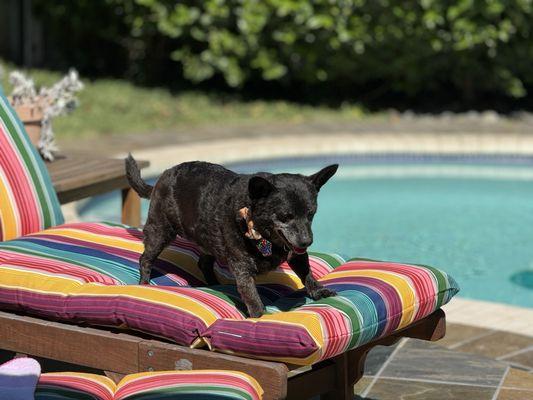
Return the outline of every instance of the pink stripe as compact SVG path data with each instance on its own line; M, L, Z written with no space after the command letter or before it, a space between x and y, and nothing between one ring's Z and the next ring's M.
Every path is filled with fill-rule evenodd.
M110 285L118 285L122 283L109 276L88 268L81 267L75 264L56 259L52 259L36 256L27 255L20 253L15 253L0 250L0 254L3 253L8 256L1 261L2 265L6 265L23 267L29 270L39 271L71 277L77 280L81 280L84 282L95 282Z

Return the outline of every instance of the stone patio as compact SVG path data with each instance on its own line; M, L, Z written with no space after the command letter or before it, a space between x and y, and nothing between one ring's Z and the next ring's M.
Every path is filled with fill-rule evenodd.
M355 399L378 400L419 400L465 399L472 400L533 400L533 338L500 331L448 323L446 337L439 342L431 343L412 339L404 340L392 347L379 347L371 351L367 359L366 375L354 388Z

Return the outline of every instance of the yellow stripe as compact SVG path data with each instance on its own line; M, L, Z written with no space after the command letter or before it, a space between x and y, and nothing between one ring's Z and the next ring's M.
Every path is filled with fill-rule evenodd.
M314 312L308 312L301 310L294 310L296 311L291 311L279 313L263 315L260 319L247 318L248 321L271 321L284 324L296 325L305 329L310 334L320 348L324 345L323 339L325 335L322 330L319 316Z
M326 282L333 279L349 277L353 278L358 276L374 278L386 282L394 288L400 297L402 305L402 318L397 329L400 329L412 323L415 315L415 307L414 307L416 299L414 287L410 286L408 278L404 276L393 273L380 270L359 270L337 271L333 271L319 281Z
M16 268L11 268L8 266L0 266L0 286L17 287L23 288L28 290L37 291L43 293L51 293L65 295L78 291L84 284L76 280L58 275L52 277L48 274L34 271L22 270Z
M54 373L44 373L40 375L43 377L53 377L64 378L62 377L71 378L78 378L93 382L106 389L109 391L110 395L113 395L117 387L113 381L105 376L93 374L86 373L66 372L68 373L60 372Z
M103 285L95 283L87 283L83 284L64 277L56 276L52 278L48 276L43 280L43 274L27 271L15 270L8 268L0 267L0 287L19 288L47 294L56 294L66 296L70 295L75 296L125 296L182 310L202 320L205 324L210 325L217 319L216 315L207 307L197 301L179 293L161 290L154 286L126 285Z
M274 270L276 271L271 271L263 275L259 275L256 279L256 284L277 284L292 288L295 290L302 289L304 286L301 281L295 273L294 274L289 272Z
M15 213L14 202L10 195L9 187L2 182L6 182L4 175L0 170L0 220L2 235L2 240L9 240L19 236L19 222Z
M294 290L302 289L304 286L296 274L286 271L273 270L263 275L256 276L256 284L273 284L288 287ZM235 280L229 271L221 268L215 268L215 272L218 280L221 284L235 284Z
M122 249L126 249L140 253L144 252L144 247L142 242L114 237L99 233L97 234L72 228L51 228L46 231L46 235L54 235L82 240L87 242L101 244Z

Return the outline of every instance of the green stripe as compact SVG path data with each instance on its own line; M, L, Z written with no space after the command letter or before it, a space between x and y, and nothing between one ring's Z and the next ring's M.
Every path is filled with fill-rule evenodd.
M325 262L333 268L335 268L341 265L344 261L341 257L335 254L331 254L318 252L309 252L310 255L314 256L319 258Z
M436 268L427 265L419 264L411 264L428 269L432 274L436 280L437 284L437 300L436 309L440 308L444 302L444 297L446 293L450 290L449 283L447 278L447 274L440 270Z
M346 290L342 292L342 296L338 296L320 299L309 304L309 306L313 306L321 304L330 306L343 312L350 320L352 331L352 335L348 347L350 348L355 347L359 340L359 335L361 328L361 322L360 317L356 310L359 308L353 304L359 299L362 299L362 303L366 304L370 299L365 295L360 292L354 291L348 291ZM348 294L354 294L350 299L343 298ZM367 300L363 299L364 296ZM304 309L307 306L303 306Z

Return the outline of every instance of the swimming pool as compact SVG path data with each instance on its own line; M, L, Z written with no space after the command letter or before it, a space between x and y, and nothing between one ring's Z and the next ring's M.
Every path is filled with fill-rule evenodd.
M287 171L309 174L332 162L338 162L341 166L336 176L322 188L319 198L319 209L313 225L315 240L312 249L335 252L347 256L427 264L442 268L453 275L460 285L462 297L533 307L533 158L513 156L421 156L408 154L396 155L380 155L295 158L233 164L228 167L240 172L264 170L275 172ZM118 220L120 207L119 193L92 198L78 209L83 220ZM143 202L143 217L147 210L147 202Z

